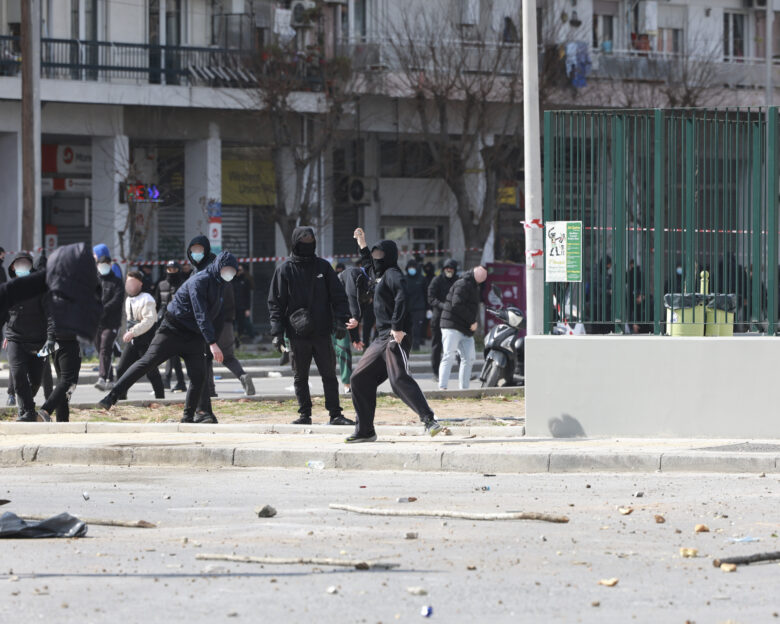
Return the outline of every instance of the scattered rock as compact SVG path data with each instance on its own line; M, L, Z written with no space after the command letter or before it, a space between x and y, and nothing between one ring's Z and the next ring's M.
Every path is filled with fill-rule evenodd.
M609 587L613 587L617 585L620 579L612 577L614 578L607 579L603 579L599 580L598 584L604 586Z
M696 524L694 528L694 532L697 533L704 533L709 532L709 528L706 525L702 524Z
M413 586L415 587L407 587L407 592L412 595L421 596L427 595L428 594L427 590L421 587Z
M259 518L269 518L274 517L277 513L276 509L270 505L266 505L261 508L259 507L255 508L255 512Z
M665 523L666 521L664 517L664 516L656 514L654 517L656 523L661 524Z
M82 494L83 499L86 501L90 500L90 496L88 492L87 491L83 491Z
M407 532L405 536L405 539L409 540L413 540L418 538L418 533L414 532Z
M644 496L644 492L640 491L638 491L634 493L633 496L637 498L641 498Z
M467 570L472 571L474 571L478 568L474 565L469 565L468 567L467 565Z
M679 550L681 557L686 558L696 558L698 555L698 550L694 548L689 548L681 547Z
M731 573L732 572L736 572L737 568L737 565L732 563L723 563L719 566L722 571Z
M396 499L398 503L409 503L414 502L418 500L416 497L411 496L409 497L400 497Z
M619 507L618 509L621 514L624 515L629 515L633 512L633 508L631 507Z
M593 601L591 604L592 607L599 607L600 605L600 601Z
M326 593L333 595L338 593L338 588L335 586L329 586L326 591L328 592Z

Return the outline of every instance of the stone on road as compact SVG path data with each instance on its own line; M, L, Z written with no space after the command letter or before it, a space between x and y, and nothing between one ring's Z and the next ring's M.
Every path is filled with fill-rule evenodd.
M1 541L0 622L41 621L64 622L215 622L234 617L246 622L417 622L423 607L432 606L434 619L441 622L725 622L767 622L776 618L780 565L742 566L729 575L714 567L711 559L778 549L777 491L780 486L776 476L691 474L543 474L503 475L379 472L293 469L36 467L4 468L0 495L14 502L4 508L21 515L51 515L65 511L77 516L154 521L159 528L143 529L90 525L87 539ZM359 516L327 508L332 503L391 509L402 507L395 499L414 495L416 508L482 513L539 512L568 515L567 525L525 521L485 522L451 519ZM200 553L272 558L341 559L399 563L395 570L365 570L309 565L267 565L197 560ZM276 517L259 520L254 508L267 504L277 509ZM745 535L762 540L756 544L729 541ZM698 557L682 558L680 548L696 549ZM620 579L613 587L598 584L602 579ZM631 505L634 513L623 516L617 508ZM706 524L711 531L695 533L696 524ZM632 495L641 488L641 501Z

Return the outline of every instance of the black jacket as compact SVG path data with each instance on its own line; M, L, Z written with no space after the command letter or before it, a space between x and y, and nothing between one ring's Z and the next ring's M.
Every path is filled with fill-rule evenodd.
M119 329L122 319L122 311L125 293L122 281L111 271L106 275L100 275L99 279L101 287L101 299L103 306L103 311L100 319L99 326L106 329Z
M236 317L235 293L233 283L230 282L225 284L223 291L223 320L225 323L229 322L232 324Z
M366 306L370 305L371 299L373 295L373 284L366 270L358 267L348 267L337 276L344 286L349 306L351 318L361 320ZM359 341L360 337L359 328L350 330L351 341L355 342Z
M405 275L407 298L407 306L409 310L413 312L426 310L428 306L426 287L427 286L425 276L418 272L414 276L407 274Z
M187 257L196 272L202 271L212 264L217 257L211 251L210 243L207 237L203 235L198 235L191 240L187 248ZM197 264L193 259L190 250L191 247L197 244L203 246L204 250L204 258Z
M406 283L406 277L397 265L398 251L395 241L381 240L369 250L368 246L360 251L363 266L375 282L374 295L374 310L376 321L377 336L385 339L391 330L402 331L408 334L411 330L411 317L407 306ZM375 249L381 249L385 254L384 258L385 270L381 275L376 272L373 266L371 253Z
M272 336L278 336L285 333L290 337L295 337L295 333L289 322L289 317L295 310L308 308L311 300L310 310L314 324L313 336L321 337L330 335L334 328L334 320L343 326L349 319L349 307L344 287L329 262L316 256L299 256L294 251L290 258L275 270L268 295L268 304ZM293 247L307 234L313 235L312 228L303 227L293 230Z
M446 303L447 295L454 284L458 279L456 274L449 280L443 272L434 278L431 283L428 290L428 299L432 309L432 317L431 321L432 325L439 325L442 313Z
M222 251L210 265L186 281L179 289L167 309L166 319L170 319L174 326L196 334L200 333L209 345L214 344L217 339L218 331L222 323L222 296L225 283L220 274L220 269L229 266L238 269L238 262L230 252Z
M236 309L241 313L251 308L251 292L253 285L250 277L244 274L240 275L237 275L232 282L234 291Z
M48 310L48 301L44 292L31 298L17 303L10 308L8 322L5 332L5 337L10 341L29 344L35 350L39 350L47 339L54 340L54 325ZM9 274L12 279L17 278L12 265L9 269ZM32 257L28 254L19 254L15 260L25 256L32 263Z
M455 329L468 336L474 335L470 326L478 320L480 297L480 287L474 278L473 272L470 271L455 282L448 294L445 306L442 312L440 324L442 329Z
M94 339L102 311L98 278L92 250L83 243L76 243L57 248L48 260L46 271L46 285L50 293L49 307L54 323L57 339L73 338L77 335L90 340ZM15 280L20 282L37 276L33 275Z

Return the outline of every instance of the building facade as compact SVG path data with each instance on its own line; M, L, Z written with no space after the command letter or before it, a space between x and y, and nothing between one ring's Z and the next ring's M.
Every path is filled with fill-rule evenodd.
M522 143L499 150L493 148L519 138L521 102L506 94L516 92L521 46L520 3L515 0L122 0L41 0L41 120L40 207L36 209L37 244L44 248L77 241L109 244L115 257L128 263L184 257L185 242L201 232L241 257L272 258L286 255L289 247L279 223L280 202L294 220L301 185L309 187L307 219L318 227L321 255L352 255L354 227L363 225L370 239L393 238L407 253L417 252L435 261L450 254L463 261L469 248L487 248L484 257L523 262ZM766 9L760 0L670 2L651 0L559 0L538 2L543 108L693 105L761 105L765 102ZM9 251L22 249L22 210L20 0L0 0L0 244ZM435 100L438 75L447 71L494 76L478 118L464 114L464 84L444 96L444 108L426 118L420 110L420 96ZM262 93L263 78L279 68L268 59L281 43L298 48L296 89L286 97L283 118L270 113ZM352 85L331 128L324 122L334 89L311 68L336 58L348 58ZM253 262L256 283L255 321L264 322L264 295L274 262ZM452 160L437 151L468 150L456 164L457 175L442 168ZM492 229L477 245L472 241L487 213ZM445 140L425 123L441 122L443 110L448 118ZM438 55L408 55L404 49L440 46ZM283 122L296 144L279 144L278 125ZM773 20L773 50L780 50L780 19ZM328 142L313 146L325 125ZM486 196L495 200L495 211L485 211Z

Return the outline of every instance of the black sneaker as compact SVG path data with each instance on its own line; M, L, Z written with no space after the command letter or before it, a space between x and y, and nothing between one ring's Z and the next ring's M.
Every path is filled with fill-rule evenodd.
M104 410L108 411L115 405L116 401L116 397L110 393L98 402L98 406Z
M303 425L311 425L312 421L310 416L301 416L297 419L295 420L290 424Z
M246 373L240 377L240 381L246 395L251 396L255 395L255 389L252 378Z
M329 425L345 425L354 426L355 422L347 418L340 414L336 416L331 416L329 423Z
M194 419L194 423L199 424L218 424L218 421L216 417L213 413L203 412L196 412Z
M41 422L51 422L51 417L49 413L45 410L41 408L41 409L38 410L36 415L36 419Z
M434 437L442 431L442 427L438 421L434 417L425 422L425 431L432 437Z
M29 411L21 414L16 418L16 422L38 422L38 416L35 411Z
M184 413L180 421L180 423L194 423L194 418L192 414L190 414Z
M99 378L97 382L94 385L95 388L101 391L106 391L107 389L107 383L105 379L103 378Z
M377 439L376 433L368 436L363 436L356 434L351 435L345 439L345 443L351 444L354 443L375 442Z
M172 388L170 392L175 393L186 392L187 388L185 384L178 384Z

